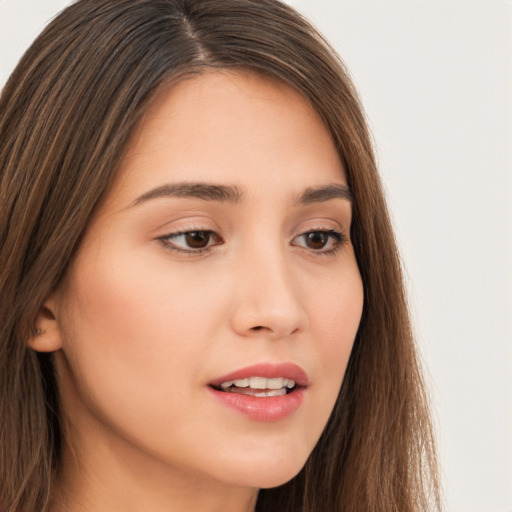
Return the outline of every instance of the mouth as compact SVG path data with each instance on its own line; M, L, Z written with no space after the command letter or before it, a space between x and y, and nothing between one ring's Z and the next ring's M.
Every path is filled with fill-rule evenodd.
M264 363L239 370L214 380L208 386L215 397L223 404L244 414L253 420L262 421L278 421L286 418L296 411L302 404L309 382L306 373L298 366L290 363L274 364L268 364Z
M214 389L221 392L234 393L262 398L263 397L272 397L285 395L294 392L299 387L295 381L286 377L269 378L258 376L251 376L244 378L224 381L218 386L210 386Z

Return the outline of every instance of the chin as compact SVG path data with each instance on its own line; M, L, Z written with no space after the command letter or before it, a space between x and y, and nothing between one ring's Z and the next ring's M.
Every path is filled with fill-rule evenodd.
M246 487L250 487L263 489L277 487L286 483L292 479L301 471L308 457L301 458L299 461L296 455L277 460L264 461L260 460L236 465L236 470L230 473L231 476L235 477L230 483Z

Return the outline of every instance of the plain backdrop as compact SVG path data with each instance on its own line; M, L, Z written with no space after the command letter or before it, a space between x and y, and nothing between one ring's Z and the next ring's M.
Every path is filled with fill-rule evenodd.
M447 512L512 512L512 1L500 0L288 0L318 26L333 43L350 70L367 111L405 265L416 332L428 375L439 440ZM0 0L0 88L4 83L17 61L48 20L70 2L63 0Z

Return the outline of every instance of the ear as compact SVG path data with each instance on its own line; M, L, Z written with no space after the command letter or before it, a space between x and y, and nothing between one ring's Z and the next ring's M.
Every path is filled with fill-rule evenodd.
M30 337L29 344L32 349L39 352L53 352L62 348L62 334L56 313L56 302L54 298L50 298L42 306L37 318L36 323Z

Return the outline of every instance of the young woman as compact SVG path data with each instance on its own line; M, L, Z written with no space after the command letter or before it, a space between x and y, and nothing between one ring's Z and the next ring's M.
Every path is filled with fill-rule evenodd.
M398 256L361 107L345 69L321 36L291 8L274 0L79 0L54 20L30 48L7 83L0 100L0 507L2 511L182 511L397 512L437 510L439 505L432 434L406 308Z

